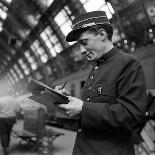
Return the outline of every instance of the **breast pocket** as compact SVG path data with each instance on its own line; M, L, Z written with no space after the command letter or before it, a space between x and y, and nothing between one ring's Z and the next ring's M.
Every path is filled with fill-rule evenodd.
M90 95L92 100L92 101L97 102L106 102L110 100L112 98L114 98L114 88L111 84L107 84L105 83L103 84L97 84L92 87L92 90Z

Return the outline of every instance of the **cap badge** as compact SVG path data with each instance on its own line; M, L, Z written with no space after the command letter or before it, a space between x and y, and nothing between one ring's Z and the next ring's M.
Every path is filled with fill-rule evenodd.
M78 29L89 27L96 25L96 23L92 22L91 23L85 24L82 25L77 28ZM73 29L75 26L75 25L79 24L77 23L73 25L72 26Z
M96 25L93 21L92 23L84 24L78 28L83 28L90 27Z

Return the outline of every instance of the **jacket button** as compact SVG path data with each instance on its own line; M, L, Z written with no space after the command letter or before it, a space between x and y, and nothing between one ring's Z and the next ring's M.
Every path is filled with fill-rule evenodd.
M90 101L90 98L88 96L87 101Z
M89 78L93 79L95 77L93 75Z
M98 68L98 66L95 66L95 70L99 69Z

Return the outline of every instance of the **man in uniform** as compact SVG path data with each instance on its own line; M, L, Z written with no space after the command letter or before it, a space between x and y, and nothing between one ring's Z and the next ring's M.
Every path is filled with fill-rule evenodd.
M147 97L146 90L146 85L143 70L138 60L132 56L119 51L116 47L113 46L112 39L113 29L104 11L92 11L94 12L89 12L77 17L73 21L73 30L67 35L66 39L68 42L77 41L81 49L81 53L85 55L89 61L93 62L94 66L87 79L84 86L81 99L69 96L69 104L60 104L59 108L63 109L69 117L79 115L79 127L73 151L73 155L134 155L134 145L131 137L133 130L134 130L141 125L144 119L147 105L146 102ZM64 88L61 92L65 92Z

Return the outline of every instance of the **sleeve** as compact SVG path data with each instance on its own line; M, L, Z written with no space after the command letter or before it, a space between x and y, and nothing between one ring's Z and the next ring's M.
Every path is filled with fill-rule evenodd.
M147 102L146 84L143 71L141 66L138 61L137 62L134 58L133 60L127 63L123 69L119 77L117 84L117 91L118 93L116 101L118 101L114 104L110 105L107 103L99 103L85 102L82 109L81 116L81 128L85 129L100 130L106 130L110 131L111 130L132 130L142 123L144 119L146 110Z

